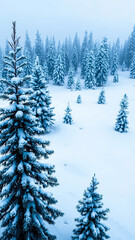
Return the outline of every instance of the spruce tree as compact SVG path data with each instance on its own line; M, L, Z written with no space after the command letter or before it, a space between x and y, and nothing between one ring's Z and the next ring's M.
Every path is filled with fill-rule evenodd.
M78 54L76 46L74 46L72 52L72 65L74 68L75 73L76 72L78 67Z
M24 54L25 54L25 58L26 66L24 68L24 74L27 75L31 75L32 73L32 64L31 60L30 53L27 49Z
M39 61L41 66L43 67L44 65L45 58L44 47L41 37L39 33L39 32L38 30L36 34L35 47L35 55L39 57Z
M135 53L131 64L130 71L130 78L131 78L135 79Z
M108 45L107 40L108 39L104 38L100 46L100 47L96 60L96 71L95 76L96 80L96 84L98 87L103 86L106 84L108 78L109 68L109 62Z
M105 91L103 89L100 93L98 100L98 104L105 104L106 100L105 99Z
M76 223L77 221L76 227L73 231L74 235L71 239L85 240L89 240L87 239L94 240L102 240L110 238L107 232L110 229L102 222L106 220L107 220L107 214L109 211L109 209L103 209L102 196L97 192L98 186L99 183L94 175L91 182L90 187L87 188L84 193L83 198L77 205L77 209L81 216L80 217L75 219Z
M95 63L94 54L92 50L88 55L87 60L86 70L85 77L85 87L88 88L92 89L94 88L96 84L95 77Z
M81 63L81 76L84 80L85 79L86 73L86 69L88 58L88 48L86 48L84 53L83 54L82 60Z
M117 48L115 48L113 56L112 66L111 71L111 75L115 76L114 75L116 71L117 73L118 65L118 55Z
M82 102L81 97L81 95L78 95L77 99L77 103L80 104Z
M79 76L76 82L76 90L81 90L81 85L80 78Z
M127 117L128 111L127 113L128 103L128 99L126 93L121 101L120 106L121 107L118 115L116 121L115 126L115 130L121 133L129 131L128 130L128 122Z
M53 78L54 67L55 65L56 57L55 46L53 41L51 40L49 43L48 53L46 61L47 62L48 72L51 79Z
M28 103L26 94L27 92L23 86L25 79L20 77L23 59L19 54L21 49L18 45L20 40L16 36L16 25L13 21L13 28L12 41L9 43L12 50L9 55L7 64L10 68L10 73L11 71L13 76L10 80L5 80L8 86L4 92L0 97L7 100L10 106L0 109L0 144L2 157L0 159L1 168L0 173L0 213L1 227L5 227L1 237L0 238L2 240L36 240L40 239L44 240L49 239L57 239L54 235L50 234L45 223L54 224L54 220L59 216L63 216L61 212L51 205L56 203L56 201L52 195L44 189L50 186L55 186L58 184L56 178L52 176L55 167L50 164L40 162L40 157L48 158L52 151L47 149L49 142L39 138L36 135L42 134L43 130L36 126L35 118L31 115L30 110L27 104Z
M64 73L64 69L62 61L60 54L57 59L56 60L56 61L53 74L53 84L58 85L63 85L64 83L64 78L65 74Z
M72 66L69 71L67 85L67 87L72 90L75 84L74 81L74 69Z
M69 102L68 105L65 111L65 115L63 119L63 123L68 124L72 125L71 124L73 123L72 114L71 116L71 111L72 111L69 105Z
M119 77L117 72L115 72L113 79L113 81L114 83L119 82Z
M38 56L37 56L32 76L31 85L32 91L29 98L29 103L32 109L32 111L36 117L37 119L38 126L44 129L46 134L47 133L50 132L50 129L54 121L53 116L54 118L53 110L53 109L55 109L50 107L51 103L51 97L49 96L49 92L47 88L47 84L41 67L39 63L39 59Z
M135 51L135 26L134 24L133 30L128 40L127 45L126 61L126 65L127 69L129 69L131 65Z

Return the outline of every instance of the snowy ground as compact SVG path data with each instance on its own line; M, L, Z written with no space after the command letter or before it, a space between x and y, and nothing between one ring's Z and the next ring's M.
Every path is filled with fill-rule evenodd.
M134 185L135 181L135 80L130 80L128 72L120 72L119 83L112 83L112 76L105 88L106 100L106 105L98 105L97 100L101 89L91 90L85 90L84 88L80 91L71 91L63 87L49 86L50 93L52 96L53 106L55 106L56 120L55 125L51 133L45 137L51 141L50 148L56 152L51 156L50 161L54 163L56 167L56 172L55 174L58 179L60 185L53 190L55 196L58 201L58 206L65 214L63 218L57 220L54 229L57 236L58 240L71 240L72 230L75 226L74 219L78 215L76 208L78 200L82 199L83 193L89 184L94 173L95 173L100 183L99 190L103 195L104 206L110 208L109 219L106 223L110 228L110 235L112 240L135 240L135 224L134 220L135 212L135 189ZM129 100L129 132L122 134L114 131L114 126L116 117L120 108L119 104L125 92L128 96ZM65 109L69 100L69 102L72 109L72 113L74 124L70 126L62 123ZM76 101L78 94L81 94L82 100L82 104L77 104Z
M111 240L135 240L135 225L134 221L135 211L135 127L135 81L128 78L129 72L120 72L119 79L119 83L113 83L111 76L105 89L106 99L106 105L101 105L97 104L98 97L101 89L91 90L82 89L81 91L72 91L66 88L66 86L60 87L49 85L50 96L52 94L52 104L55 108L56 120L52 130L45 138L51 142L50 147L54 152L49 161L55 165L56 172L55 175L58 179L60 185L50 190L58 201L57 207L65 213L63 218L57 219L55 226L50 226L50 230L56 234L58 240L71 240L72 232L75 225L74 218L78 216L76 209L77 201L82 199L83 193L89 184L94 173L99 181L99 192L103 194L104 207L110 208L109 219L106 223L110 228L110 232ZM119 104L122 97L126 93L129 99L129 133L121 133L114 131L115 120L119 110ZM65 109L69 101L71 107L74 124L70 125L63 124L63 118ZM81 94L82 100L82 104L77 104L76 101L78 94ZM1 101L0 105L4 105Z

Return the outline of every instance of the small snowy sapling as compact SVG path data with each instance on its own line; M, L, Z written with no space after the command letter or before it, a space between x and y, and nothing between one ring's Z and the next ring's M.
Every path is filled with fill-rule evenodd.
M118 115L116 121L115 126L115 130L121 133L129 131L128 130L128 122L127 118L128 110L127 112L128 104L128 99L126 93L121 101L120 106L121 107Z
M109 236L106 232L110 229L102 222L105 220L107 220L107 216L106 216L109 211L109 209L103 209L102 196L97 191L98 187L97 187L99 183L94 175L92 178L92 180L90 185L84 193L83 198L78 204L77 207L78 212L80 213L80 217L75 219L76 223L77 221L76 227L73 231L74 235L73 234L72 239L79 240L89 240L87 239L94 240L104 240L109 238Z
M77 103L81 104L80 103L82 102L81 97L81 95L78 95L77 99Z
M70 126L73 122L71 114L71 110L72 111L69 105L69 102L68 105L65 111L66 112L64 118L63 119L63 123L68 124L70 124Z
M106 100L105 99L105 91L103 89L100 93L98 101L98 104L105 104Z

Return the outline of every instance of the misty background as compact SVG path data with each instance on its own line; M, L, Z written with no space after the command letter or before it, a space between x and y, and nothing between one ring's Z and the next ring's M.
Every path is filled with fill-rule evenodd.
M135 9L134 11L135 1L133 0L124 1L122 0L78 0L25 0L21 1L15 0L0 0L1 11L0 18L0 43L1 47L4 47L6 38L10 40L10 36L12 24L12 20L17 22L17 32L21 37L22 44L24 42L26 30L27 30L33 44L35 41L35 36L38 28L40 33L43 40L45 40L46 36L50 37L55 36L56 40L63 40L70 35L72 40L74 38L76 31L81 39L83 39L85 30L93 32L94 39L100 41L105 35L109 41L116 41L119 36L121 43L123 43L127 39L131 32L135 23Z

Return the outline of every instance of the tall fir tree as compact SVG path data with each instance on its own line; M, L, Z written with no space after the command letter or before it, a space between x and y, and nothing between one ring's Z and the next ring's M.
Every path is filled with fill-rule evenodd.
M48 86L47 88L47 83L45 80L45 78L41 67L39 63L39 59L38 56L37 56L32 76L31 85L32 91L29 98L29 103L32 109L33 114L36 116L37 120L37 125L45 130L45 134L46 133L50 132L51 127L54 122L54 116L53 109L55 109L50 106L51 104L51 98L49 95Z
M23 59L19 54L21 49L18 45L20 40L16 36L16 23L13 22L12 42L9 42L12 50L9 55L7 64L12 72L13 77L9 80L5 80L8 86L4 92L0 97L9 101L9 106L5 108L0 108L0 144L2 157L0 159L1 168L0 173L0 191L1 189L0 198L0 213L1 227L5 227L1 237L0 238L2 240L22 240L57 239L54 235L50 234L45 223L53 224L56 217L64 215L51 205L56 203L56 201L52 195L44 190L50 186L55 186L58 184L56 178L52 176L55 167L50 164L40 162L40 158L44 157L46 160L53 151L47 149L49 142L35 136L43 133L42 129L36 126L35 119L31 114L27 103L28 103L25 90L23 85L25 78L19 77L21 72Z
M35 47L35 56L38 56L39 58L39 59L40 64L43 68L45 59L44 46L39 32L38 30L36 34Z
M75 219L76 223L77 221L76 227L73 231L74 235L71 239L85 240L89 240L87 239L94 240L102 240L110 238L107 232L110 229L102 222L106 220L107 220L107 214L109 211L109 209L103 209L102 196L102 195L97 192L98 186L99 183L94 175L91 182L90 187L87 188L84 193L83 198L77 205L77 209L81 216L80 217Z
M126 61L126 65L127 69L129 69L131 65L135 51L135 26L134 24L133 30L128 40L127 45Z
M119 60L118 57L118 51L116 47L115 47L113 55L112 65L111 70L111 75L115 76L113 75L117 72Z
M115 126L115 130L121 133L129 131L128 130L128 122L127 118L128 110L127 112L128 104L128 99L126 93L121 101L120 106L121 107L118 115L116 121Z
M64 69L62 61L60 54L57 59L56 60L56 61L53 74L53 84L58 85L63 85L64 83L64 78L65 74L64 73Z
M75 73L76 72L78 67L78 61L79 63L78 55L77 48L78 47L74 46L72 52L72 65L74 68Z
M94 89L95 85L96 85L95 76L95 60L93 51L90 51L89 55L88 53L87 62L86 68L85 79L85 87L87 88Z
M55 65L56 57L55 46L53 41L52 40L49 42L49 46L47 58L46 63L47 61L48 72L51 79L53 78L54 67Z
M131 78L135 79L135 55L134 53L134 57L133 57L130 69L130 78Z
M80 78L79 76L76 82L76 90L81 90L81 85Z
M84 80L86 73L86 68L88 59L88 55L89 51L88 53L88 48L86 48L84 53L83 54L82 60L81 63L81 76Z
M33 54L34 55L32 46L28 32L26 32L25 38L24 51L24 55L27 55L25 54L29 55L29 61L31 64L32 66L33 62L33 56L34 58Z
M69 47L70 49L67 38L65 41L65 65L66 75L67 75L69 70L70 64L70 51Z
M84 39L83 40L81 50L81 65L83 60L86 50L87 48L88 50L88 34L86 30L85 32Z
M100 47L96 60L96 71L95 76L96 80L96 84L98 87L103 86L106 84L108 78L109 68L109 60L108 45L107 40L108 39L104 38L100 46Z
M72 90L75 84L74 79L74 69L72 66L69 70L68 79L67 83L67 87Z

